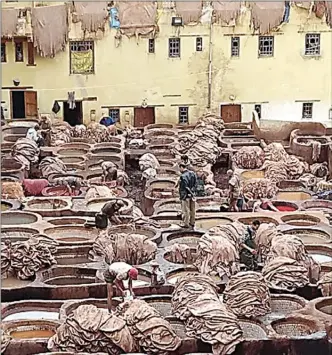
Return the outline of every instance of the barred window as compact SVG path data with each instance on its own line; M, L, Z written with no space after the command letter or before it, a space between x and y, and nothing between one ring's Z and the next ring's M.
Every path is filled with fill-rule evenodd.
M274 52L274 37L272 36L259 36L259 56L262 57L269 57L273 56Z
M173 58L176 57L180 57L180 38L169 38L169 57Z
M1 62L6 62L6 43L1 43Z
M179 107L179 118L178 120L179 124L188 124L189 122L189 108L187 107Z
M302 108L302 118L305 119L311 119L313 116L313 103L303 103Z
M201 37L196 37L196 51L202 51L203 49L203 38Z
M94 41L71 41L70 44L70 74L94 74Z
M305 55L319 55L320 53L320 34L306 34L305 39Z
M109 109L109 115L114 121L119 122L120 120L120 109Z
M155 39L148 39L148 53L155 53Z
M240 37L231 37L231 56L234 57L239 57L240 51Z

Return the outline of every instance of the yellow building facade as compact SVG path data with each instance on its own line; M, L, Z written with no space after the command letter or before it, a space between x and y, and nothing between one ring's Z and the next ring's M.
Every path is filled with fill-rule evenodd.
M83 120L86 124L92 119L98 120L109 110L120 118L122 124L135 124L135 108L146 107L154 111L154 122L159 123L194 123L200 115L208 111L220 114L224 105L223 119L251 121L254 108L265 119L296 121L307 120L322 122L328 121L332 104L332 32L325 19L319 19L313 13L310 17L307 10L292 6L288 23L283 24L279 30L269 34L268 38L253 34L250 9L244 5L235 26L207 23L184 26L172 26L172 18L176 14L160 2L158 12L158 22L159 30L155 38L139 38L122 36L121 40L116 39L117 30L106 24L104 33L86 36L84 40L93 53L93 62L90 74L71 74L73 58L72 49L84 39L80 23L70 23L69 42L64 51L56 54L54 58L45 58L35 55L34 65L28 65L28 43L23 41L23 62L16 61L15 42L7 40L2 42L5 47L5 62L2 62L2 101L6 118L13 118L14 110L11 91L27 90L36 91L38 113L50 113L55 100L59 101L60 109L56 116L63 119L68 93L74 91L76 101L81 103ZM169 57L170 45L179 51L179 57ZM315 41L317 49L308 54L308 41ZM6 7L21 6L20 2L14 3L2 3ZM259 54L261 48L267 51L265 57ZM233 106L232 113L228 113L229 106ZM14 79L19 83L15 89Z

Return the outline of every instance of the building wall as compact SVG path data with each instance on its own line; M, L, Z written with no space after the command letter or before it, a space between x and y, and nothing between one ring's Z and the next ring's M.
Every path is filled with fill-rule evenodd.
M121 122L133 123L133 106L140 106L144 98L148 105L156 105L156 122L167 122L178 123L178 106L189 106L189 123L194 123L199 116L208 110L220 114L220 104L231 103L242 104L242 121L251 121L254 104L261 104L263 119L288 120L301 120L303 102L313 102L313 121L328 121L328 111L332 104L332 33L325 21L314 17L307 19L308 13L304 10L292 8L290 22L284 25L279 33L275 33L274 56L267 58L258 58L258 35L253 35L249 27L251 13L247 10L242 14L236 27L212 26L212 68L211 107L209 107L208 88L210 25L206 24L176 28L171 26L171 14L166 11L160 12L159 27L160 31L155 41L155 54L148 54L148 39L144 38L137 39L123 36L118 47L115 38L116 31L107 27L104 34L98 33L95 43L95 73L91 75L69 75L69 49L57 54L54 59L35 57L36 66L28 66L24 63L14 63L14 45L7 42L7 63L2 63L2 86L12 86L13 78L20 78L20 86L32 86L38 93L38 105L40 113L50 113L54 100L66 100L68 91L75 91L76 100L88 97L97 97L97 101L83 101L84 121L88 122L90 118L90 110L95 110L98 118L105 110L102 106L120 107ZM305 33L317 32L321 33L321 57L304 57ZM168 58L168 38L178 35L181 39L181 58ZM230 54L231 47L230 40L232 34L240 36L240 57L232 58ZM70 39L83 39L79 24L71 25ZM9 109L6 115L10 115L9 90L2 90L2 100ZM203 52L196 52L195 46L197 36L203 37ZM56 115L62 118L62 110Z

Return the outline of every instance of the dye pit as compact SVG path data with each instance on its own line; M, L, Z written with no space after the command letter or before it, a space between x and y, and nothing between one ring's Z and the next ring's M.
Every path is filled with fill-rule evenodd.
M219 226L224 227L237 221L246 228L255 220L274 225L279 233L298 236L308 248L309 255L321 266L323 275L332 272L331 230L326 217L321 211L329 212L332 207L313 198L313 193L298 180L281 181L271 201L279 212L251 212L253 200L248 205L248 210L243 212L219 212L219 205L227 201L227 195L210 195L197 199L195 231L184 231L179 228L181 205L175 185L181 153L173 153L173 148L185 132L171 125L163 134L154 135L152 131L159 129L143 129L143 135L152 149L138 150L128 149L128 139L121 136L114 147L90 143L54 147L52 155L59 154L60 159L71 168L77 167L76 173L91 184L100 183L101 168L98 164L99 158L114 160L127 174L130 182L124 186L125 217L122 226L112 226L108 233L138 234L157 244L156 255L150 260L134 266L139 270L138 280L133 280L133 289L137 298L144 300L164 317L181 340L181 345L176 351L162 352L174 355L195 354L212 354L212 345L197 338L198 342L186 333L185 323L175 318L172 308L172 294L180 279L198 271L197 263L198 247L202 248L201 240L211 228ZM81 305L95 305L99 309L107 310L107 287L101 271L106 269L105 261L96 261L90 254L101 233L94 227L85 228L85 223L93 221L95 213L99 211L110 198L85 199L83 188L74 196L67 196L67 191L63 188L48 187L43 193L44 197L32 198L23 201L23 212L17 212L15 205L4 196L1 204L3 235L6 241L26 242L39 233L56 243L55 263L37 270L31 279L22 280L14 276L2 277L3 324L9 324L3 331L12 338L3 355L31 355L49 352L47 342L57 331L57 327ZM256 354L282 354L292 347L292 355L331 355L324 326L332 326L332 306L316 281L292 292L276 290L270 287L271 299L271 309L268 314L250 319L238 318L237 323L243 334L243 344L237 345L234 354L248 354L247 349ZM233 128L221 133L220 147L229 147L210 165L216 187L224 192L228 189L227 170L234 169L232 155L243 147L261 144L250 129ZM152 152L163 159L160 170L154 180L144 179L139 167L139 159L143 154ZM189 261L172 262L168 249L179 244L190 249ZM239 175L241 184L266 177L263 168L249 170L240 168ZM223 294L230 276L211 273L210 277L216 288L220 302L224 302ZM156 260L165 278L165 284L152 285L151 260ZM145 220L151 218L147 224L133 226L131 218L134 209L142 213ZM122 302L121 295L115 291L113 309ZM28 305L29 300L43 303L32 308ZM60 302L59 309L52 306L52 302ZM16 322L32 322L24 327ZM260 263L257 268L260 274L264 265ZM292 345L295 340L300 343L299 348ZM54 323L54 327L47 327L47 322ZM159 227L149 222L160 222ZM129 287L128 281L124 281L125 288ZM42 322L37 326L32 323L37 321ZM238 270L245 270L242 263Z

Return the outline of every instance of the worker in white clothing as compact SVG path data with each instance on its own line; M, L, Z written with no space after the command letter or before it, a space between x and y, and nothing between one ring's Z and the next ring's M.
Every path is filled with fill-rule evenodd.
M39 146L43 145L43 141L44 141L39 131L40 131L39 125L35 125L34 127L29 128L27 132L26 137L27 138L32 140Z
M125 297L125 287L123 281L128 280L128 288L131 296L134 297L133 287L132 280L137 280L138 274L138 270L132 266L124 262L113 262L109 267L104 273L104 278L107 284L108 304L108 308L111 313L112 304L113 290L113 284L119 290L123 298Z

